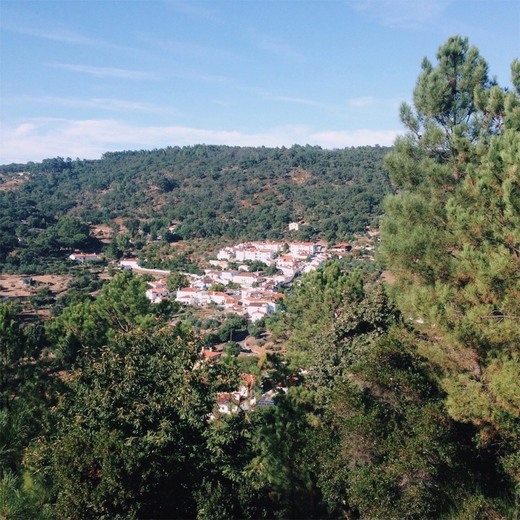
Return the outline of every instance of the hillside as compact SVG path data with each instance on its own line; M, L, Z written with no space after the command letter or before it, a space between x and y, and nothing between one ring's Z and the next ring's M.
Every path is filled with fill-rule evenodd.
M380 147L364 147L330 151L318 147L256 148L199 145L190 147L171 147L159 150L107 153L99 160L48 159L38 163L4 165L0 170L0 261L11 263L14 267L51 256L58 250L71 247L94 248L101 246L88 240L87 225L106 224L117 233L124 222L124 230L154 236L163 235L171 224L175 225L175 239L203 238L234 239L278 239L287 235L289 222L300 222L300 229L291 236L298 239L341 239L354 232L361 231L381 213L381 201L391 188L381 160L389 149Z

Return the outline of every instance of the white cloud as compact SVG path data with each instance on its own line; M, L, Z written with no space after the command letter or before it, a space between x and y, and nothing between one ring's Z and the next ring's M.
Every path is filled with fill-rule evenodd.
M285 102L304 105L308 106L321 107L325 108L326 106L325 104L311 99L294 97L286 96L280 96L276 95L264 94L263 97L268 100L275 101Z
M70 29L54 27L50 30L40 28L36 28L2 25L2 29L21 34L24 34L33 37L45 39L73 45L79 45L93 47L98 47L108 49L127 50L131 50L129 47L112 43L108 41L100 39L95 39L70 30Z
M301 63L305 61L306 59L304 55L290 47L290 46L275 39L267 37L262 37L257 43L260 48L268 51L282 58Z
M0 163L36 161L55 156L92 159L99 158L105 151L151 149L177 145L182 146L202 143L244 146L290 146L294 144L304 144L319 145L325 148L339 148L366 145L391 145L399 131L377 131L369 130L313 132L308 126L288 125L257 133L246 133L234 130L209 129L178 126L138 126L112 119L70 120L64 119L36 119L24 122L14 127L5 127L1 129L0 154Z
M250 29L249 34L252 41L258 48L269 52L283 59L299 63L302 63L306 61L306 56L299 51L277 38L265 34L261 34L255 29Z
M440 17L442 13L453 0L355 0L349 3L357 10L375 19L382 24L389 27L400 28L417 29L425 27L437 21Z
M367 96L365 97L352 98L348 100L348 104L351 106L356 107L363 108L373 104L376 103L376 99L371 96Z
M123 79L144 80L154 80L159 79L155 75L147 72L109 67L100 67L84 65L53 63L55 64L49 64L49 66L60 69L92 75L98 77L110 77Z
M31 131L37 128L37 126L33 124L29 123L25 123L18 126L14 129L14 135L19 136L23 136L31 133Z
M187 15L212 21L219 22L220 20L215 11L205 8L201 4L197 4L193 2L184 1L180 0L165 0L165 5L179 12Z
M138 35L140 40L153 47L155 52L159 49L163 50L170 54L181 56L185 58L189 57L204 58L210 60L225 60L236 59L236 54L229 50L214 46L197 44L192 42L169 39L162 39L142 33Z
M171 115L176 112L161 105L151 103L131 101L122 99L108 98L91 98L87 99L77 98L70 98L51 96L44 96L38 97L27 96L18 98L11 101L26 103L46 104L56 106L61 106L84 109L92 109L121 112L140 112Z

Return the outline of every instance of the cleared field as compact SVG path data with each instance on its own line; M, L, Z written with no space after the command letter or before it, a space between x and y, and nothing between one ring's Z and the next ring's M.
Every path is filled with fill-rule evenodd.
M23 298L32 296L43 287L48 287L53 295L58 295L65 291L71 278L71 275L37 275L33 276L0 274L0 298Z

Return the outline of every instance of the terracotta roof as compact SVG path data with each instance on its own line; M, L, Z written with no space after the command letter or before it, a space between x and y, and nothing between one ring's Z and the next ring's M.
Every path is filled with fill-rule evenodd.
M217 351L219 352L208 350L210 349L203 349L202 353L205 358L208 359L215 359L221 357L222 353L223 352Z

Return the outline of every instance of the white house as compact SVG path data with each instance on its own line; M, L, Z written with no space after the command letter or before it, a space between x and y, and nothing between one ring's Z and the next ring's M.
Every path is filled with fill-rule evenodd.
M225 247L218 252L217 257L218 260L233 260L235 257L235 252L234 248L230 247Z
M252 374L244 373L241 376L241 382L238 391L219 393L217 399L218 411L222 414L227 414L237 413L240 409L246 411L251 410L256 404L256 399L254 394L255 380L254 376Z
M234 395L236 393L220 393L217 397L217 401L218 409L219 413L228 415L234 413L238 412L239 408L239 404L240 398Z
M89 262L101 260L103 258L102 256L95 253L90 254L86 253L71 253L73 254L69 255L69 259L75 261L79 263Z
M254 322L259 320L265 317L269 314L269 306L267 302L259 302L257 303L251 303L246 309L247 314L251 321Z
M303 272L303 273L307 273L317 269L327 260L328 256L329 255L323 254L321 254L316 256L313 260L304 267Z
M269 265L273 263L274 256L274 252L269 248L264 248L248 247L250 248L236 249L236 261L260 261L265 263Z
M209 303L208 292L200 289L190 287L180 288L182 289L177 290L175 300L181 303L192 305L199 305L201 306Z
M225 304L228 297L227 293L215 291L209 291L208 294L209 301L213 302L218 305L223 305Z
M166 281L165 279L161 279L159 280L152 280L148 282L149 287L155 289L165 289L167 286Z
M141 263L141 261L137 258L128 258L126 259L121 259L119 263L120 267L132 269L138 269Z
M170 296L170 291L166 288L150 288L145 293L147 298L153 303L159 303Z
M310 256L312 256L317 253L319 245L309 242L296 242L289 244L289 248L290 252L293 257L304 258Z
M258 249L269 250L275 253L281 251L285 244L286 243L280 242L252 242L251 245L252 246Z
M256 274L247 272L233 272L231 281L240 285L246 285L251 286L255 283L259 281L259 279Z
M229 271L223 271L219 273L219 276L218 281L222 282L222 283L226 284L233 281L233 277L235 272Z

